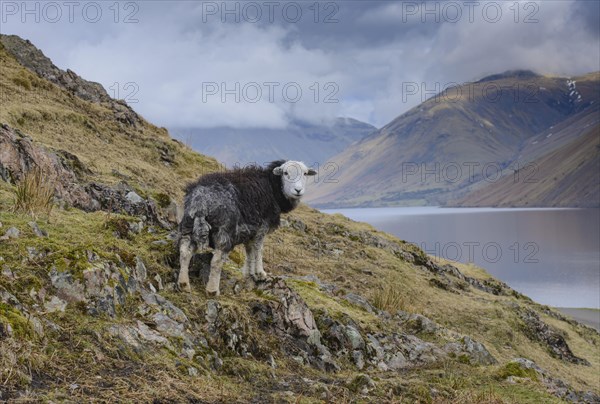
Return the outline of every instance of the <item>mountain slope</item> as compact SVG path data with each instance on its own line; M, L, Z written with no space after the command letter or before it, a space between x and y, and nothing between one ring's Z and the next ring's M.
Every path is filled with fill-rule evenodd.
M18 37L1 35L0 40L0 61L3 70L0 78L2 106L0 110L0 121L29 134L36 134L34 139L57 151L64 150L77 157L88 170L84 175L89 179L111 185L116 184L124 180L141 191L145 188L151 188L158 192L180 195L185 180L203 171L217 170L220 166L216 160L193 152L181 143L171 139L166 129L151 125L123 102L111 99L101 85L85 81L72 72L62 72L34 46ZM19 57L24 65L18 62Z
M506 169L527 141L541 132L594 105L598 100L599 75L595 74L577 78L576 91L570 88L567 79L539 76L532 73L518 71L489 77L480 81L449 89L400 116L378 131L333 158L339 168L336 182L320 183L309 201L316 206L371 206L419 204L438 205L459 197L477 182L510 173Z
M213 156L230 167L235 165L242 166L253 162L261 164L281 158L299 160L311 165L317 163L322 165L326 163L330 157L340 152L350 145L377 130L374 126L349 118L337 118L332 123L317 125L298 121L292 122L288 128L282 129L257 128L252 129L220 128L194 129L174 128L170 130L177 138L203 153Z
M451 201L448 205L465 206L542 206L567 207L600 207L600 109L595 106L552 128L531 139L522 149L519 158L510 165L520 167L519 171L507 176L492 184L486 184L476 188L458 201Z
M242 249L232 251L223 271L222 294L217 301L204 295L206 253L195 257L192 294L178 293L173 286L178 257L167 225L128 208L145 200L181 199L181 186L198 174L218 169L216 162L170 140L167 133L138 118L135 125L126 125L111 105L78 98L81 89L59 86L30 72L0 46L0 91L7 96L7 109L0 112L0 138L3 147L0 154L0 366L0 400L11 402L381 402L385 401L434 402L563 402L568 398L591 403L600 400L598 383L600 334L528 299L475 267L431 259L417 247L338 215L325 215L304 205L283 219L282 227L266 238L265 269L275 277L256 285L241 278ZM103 204L87 211L70 206L56 206L49 217L41 213L37 219L13 210L17 187L28 168L41 167L48 184L66 180L65 193L88 188L90 180L116 194L125 184L140 193L119 208ZM110 170L123 164L127 179ZM156 147L170 145L166 155Z

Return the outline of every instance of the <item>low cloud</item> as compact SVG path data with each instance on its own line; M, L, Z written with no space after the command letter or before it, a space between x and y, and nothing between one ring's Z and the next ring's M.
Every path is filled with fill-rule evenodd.
M255 22L246 21L255 14L238 15L241 22L235 23L235 2L227 2L234 12L230 15L207 14L208 6L221 6L221 2L169 2L121 2L118 19L108 3L102 3L103 19L93 24L76 14L73 22L63 20L53 23L17 14L6 15L6 3L23 4L19 2L3 2L2 33L17 34L31 40L61 67L74 70L85 78L102 83L112 95L127 99L137 111L158 125L174 127L215 127L219 126L283 128L295 119L319 122L337 116L350 116L380 127L423 100L421 95L407 98L404 90L406 82L423 83L427 89L434 89L436 83L464 82L509 69L529 69L548 74L573 75L600 70L600 62L597 5L571 1L533 2L480 2L471 19L466 2L377 2L343 1L320 3L318 16L306 1L296 3L303 11L300 21L290 22L292 16L274 12L270 21L262 2L255 3L264 10L261 19ZM138 23L123 22L130 14ZM496 9L501 10L501 18L494 22ZM460 10L463 15L458 20L452 10Z

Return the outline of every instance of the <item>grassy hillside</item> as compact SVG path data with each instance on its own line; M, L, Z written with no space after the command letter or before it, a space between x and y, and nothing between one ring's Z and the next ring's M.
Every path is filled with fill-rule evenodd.
M232 252L224 268L221 297L216 301L203 294L204 258L198 256L192 294L178 293L173 287L178 258L168 230L141 217L103 211L87 212L73 208L57 208L36 218L12 210L19 183L0 182L0 399L12 402L332 402L359 402L552 403L571 399L593 402L600 393L597 376L600 371L599 334L516 292L491 277L481 268L436 260L414 246L339 215L326 215L304 206L286 216L282 227L266 238L265 269L277 278L256 285L241 278L242 249ZM218 168L217 163L169 139L167 133L142 120L132 127L119 123L110 104L86 101L24 69L5 49L0 49L1 75L0 89L7 101L1 112L0 121L33 138L33 143L49 151L61 149L77 156L90 178L111 184L125 179L146 196L165 194L179 201L182 185L200 173ZM163 146L169 148L169 162L160 156Z
M319 184L309 201L316 206L346 206L441 205L464 196L473 186L497 175L511 177L510 166L518 157L524 147L537 135L583 111L596 108L599 101L600 74L596 73L576 78L576 86L574 90L569 87L565 78L539 76L529 72L509 72L450 89L430 99L397 118L377 132L331 159L339 166L335 181Z
M77 156L89 171L92 179L108 184L114 184L124 179L139 188L181 196L182 187L187 180L203 172L214 171L220 167L216 160L196 153L170 137L166 129L157 127L149 123L126 106L115 101L107 102L89 102L40 77L20 64L7 51L2 43L12 37L4 37L0 43L0 61L2 68L0 79L2 107L0 111L0 121L31 135L36 141L56 150L65 150Z

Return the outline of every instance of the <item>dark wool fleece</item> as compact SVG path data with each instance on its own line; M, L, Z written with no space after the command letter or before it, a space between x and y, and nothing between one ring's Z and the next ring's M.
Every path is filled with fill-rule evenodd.
M207 174L187 186L184 202L184 214L179 228L180 236L189 236L196 247L202 248L208 246L227 252L231 251L235 245L246 243L256 236L276 229L280 223L280 214L293 210L299 202L285 197L282 191L282 177L273 174L273 169L283 164L285 160L271 162L266 168L255 166L223 172Z

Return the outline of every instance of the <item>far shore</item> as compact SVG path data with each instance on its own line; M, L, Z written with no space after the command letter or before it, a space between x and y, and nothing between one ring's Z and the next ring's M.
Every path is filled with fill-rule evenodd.
M600 309L580 308L563 308L557 307L556 309L567 315L571 317L575 320L583 324L590 326L594 328L600 332Z

